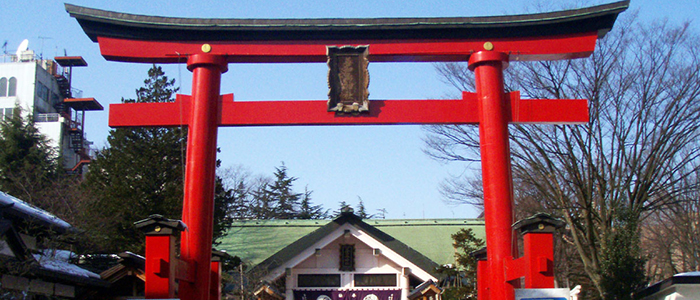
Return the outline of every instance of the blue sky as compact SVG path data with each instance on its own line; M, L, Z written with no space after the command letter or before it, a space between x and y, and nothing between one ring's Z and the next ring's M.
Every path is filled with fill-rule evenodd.
M219 128L220 157L224 167L241 165L255 174L272 174L275 167L284 162L291 176L299 177L294 186L301 193L305 186L314 191L311 199L327 208L336 209L340 200L356 205L360 197L371 214L386 208L388 218L461 218L476 217L478 212L468 206L450 206L442 202L437 186L444 178L470 172L469 166L459 163L443 164L429 159L422 151L424 134L419 126L397 126L271 127ZM556 10L563 8L559 1L511 1L501 0L479 1L420 1L400 0L308 1L270 0L248 1L185 1L181 0L119 1L74 0L67 3L101 9L137 14L180 17L243 18L407 17L477 16L528 13L538 11L537 7ZM8 42L7 51L13 53L23 39L29 39L29 48L46 58L67 54L83 56L89 64L88 68L75 69L73 77L74 87L83 90L83 97L94 97L106 107L122 98L135 98L135 89L142 86L150 65L108 62L100 56L98 46L84 34L76 21L68 16L61 1L44 0L40 1L6 1L0 11L0 18L3 22L0 43ZM232 64L222 78L222 93L234 93L237 100L323 100L327 98L327 65L321 64ZM370 99L414 99L441 98L458 95L458 91L440 81L433 65L424 63L370 63ZM663 1L633 0L627 14L638 11L641 19L650 20L666 18L675 23L693 20L697 4L690 0ZM88 137L98 148L105 147L108 128L106 111L88 113L85 126ZM177 81L183 94L190 94L191 74L183 65L164 65L166 74ZM587 6L615 1L579 1ZM692 27L698 29L695 21Z

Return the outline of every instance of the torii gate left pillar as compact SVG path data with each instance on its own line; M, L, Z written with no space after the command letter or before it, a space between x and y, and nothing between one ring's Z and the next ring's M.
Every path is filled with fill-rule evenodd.
M182 299L208 299L210 292L210 276L201 276L201 274L209 274L211 266L211 252L213 229L214 198L218 123L221 74L228 70L228 64L223 56L203 53L189 56L187 63L187 69L193 72L191 117L188 126L188 141L185 177L183 212L183 221L189 228L182 233L181 259L189 264L188 271L198 275L189 274L188 278L196 278L192 281L181 280L178 293Z

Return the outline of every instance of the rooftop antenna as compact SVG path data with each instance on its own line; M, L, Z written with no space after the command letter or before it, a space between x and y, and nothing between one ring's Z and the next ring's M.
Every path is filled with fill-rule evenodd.
M40 53L40 59L43 59L43 52L44 40L49 39L53 39L50 37L38 36L38 40L39 39L41 40Z
M8 42L9 41L5 40L2 47L3 49L3 54L7 54L7 48Z

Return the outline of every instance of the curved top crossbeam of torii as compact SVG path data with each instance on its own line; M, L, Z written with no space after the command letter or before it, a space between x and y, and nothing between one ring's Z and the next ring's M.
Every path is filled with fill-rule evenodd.
M612 28L617 16L629 6L629 0L585 8L547 13L486 17L309 19L236 19L180 18L138 15L107 11L66 4L65 8L72 17L76 18L88 36L100 45L102 55L108 60L151 63L182 63L189 54L200 53L203 41L212 45L211 54L226 56L228 62L323 62L327 60L326 45L370 45L369 60L373 62L420 61L466 61L470 54L483 50L484 41L492 42L495 50L509 54L509 61L567 59L585 57L593 52L596 39L603 36Z

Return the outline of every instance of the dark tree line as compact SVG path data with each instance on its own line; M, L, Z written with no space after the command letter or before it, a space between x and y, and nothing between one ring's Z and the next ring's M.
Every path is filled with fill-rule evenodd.
M231 188L233 199L229 216L232 219L322 219L328 217L327 211L323 209L321 205L314 205L311 199L312 191L306 187L303 193L296 192L293 185L298 178L289 176L287 167L283 164L276 168L272 178L261 176L254 177L242 167L230 168L219 173L225 179L225 185Z
M375 215L368 213L362 199L358 197L358 202L356 208L344 201L339 202L337 210L331 211L318 204L314 204L312 200L312 191L306 186L303 192L297 192L294 188L294 183L298 178L289 175L288 169L283 162L280 167L276 167L271 178L263 175L253 176L242 166L228 168L218 173L224 181L224 185L230 188L234 200L231 203L229 218L238 220L253 219L322 219L338 217L343 211L352 211L358 216L365 219L369 219L377 217L382 217L386 214L386 210L380 210L380 214Z

